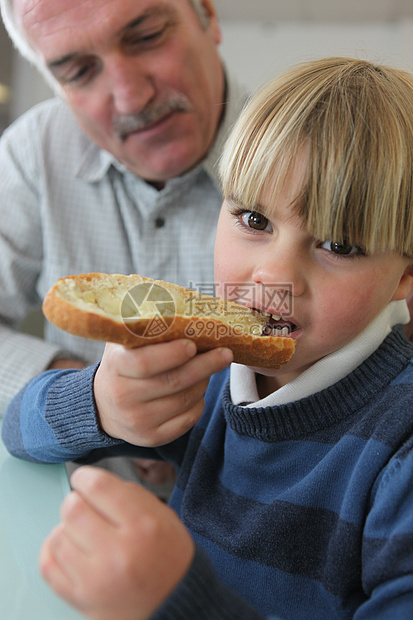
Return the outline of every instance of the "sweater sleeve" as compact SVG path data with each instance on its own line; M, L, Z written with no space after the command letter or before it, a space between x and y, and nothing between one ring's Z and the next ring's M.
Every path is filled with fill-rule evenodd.
M204 551L197 547L193 562L187 574L172 594L153 616L151 620L191 620L195 618L199 620L265 620L265 617L260 614L238 595L221 582L215 572L212 565ZM278 620L277 616L269 616L266 620Z
M16 457L34 462L53 463L64 462L83 458L93 451L113 447L123 443L108 436L99 428L93 393L93 379L98 366L94 365L83 370L53 370L42 373L30 381L13 399L6 410L2 426L2 438L9 452Z
M376 482L372 495L372 507L366 520L363 540L362 571L363 587L368 597L367 601L359 607L354 616L354 620L389 620L395 618L399 620L407 620L413 618L413 460L412 439L410 439L410 446L406 444L398 454L390 460L386 468Z

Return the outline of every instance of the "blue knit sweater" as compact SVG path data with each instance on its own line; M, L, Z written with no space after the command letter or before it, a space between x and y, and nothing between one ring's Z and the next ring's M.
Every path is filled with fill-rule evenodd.
M156 454L175 463L180 471L171 502L197 543L197 555L186 577L155 616L157 620L251 620L266 617L316 620L338 618L405 620L413 618L413 364L413 346L406 341L400 327L395 329L372 356L342 381L310 397L281 406L258 409L233 406L229 397L228 370L213 376L207 394L204 416L192 431L174 443L156 450ZM92 391L94 367L83 371L48 372L33 381L10 405L3 423L3 438L10 451L19 457L50 462L77 458L86 461L112 454L155 455L106 436L97 426Z

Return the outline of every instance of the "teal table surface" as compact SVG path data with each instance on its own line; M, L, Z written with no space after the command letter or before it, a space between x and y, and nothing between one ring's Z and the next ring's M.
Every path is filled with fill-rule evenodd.
M59 521L59 508L64 497L69 491L69 484L64 465L43 465L21 461L9 455L0 438L0 620L80 620L84 618L67 605L52 592L43 580L38 569L38 557L42 543L50 531Z

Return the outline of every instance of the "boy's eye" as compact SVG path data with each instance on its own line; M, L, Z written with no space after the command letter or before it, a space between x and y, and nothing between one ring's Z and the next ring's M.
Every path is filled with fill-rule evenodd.
M320 247L333 253L339 255L364 254L363 249L358 246L351 245L345 241L343 243L339 243L330 240L325 242L321 243Z
M242 221L246 226L255 230L262 231L266 230L270 231L272 230L271 225L268 219L259 213L252 211L245 211L241 216Z

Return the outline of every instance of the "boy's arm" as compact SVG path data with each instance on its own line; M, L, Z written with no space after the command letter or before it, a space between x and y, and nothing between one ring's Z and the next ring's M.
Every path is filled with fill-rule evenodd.
M56 592L85 615L96 620L142 620L146 619L191 620L195 618L207 620L263 620L262 616L219 581L212 566L204 553L195 547L191 537L175 513L143 488L124 481L105 471L85 467L77 470L71 479L73 490L63 504L61 512L62 520L44 543L40 558L40 565L43 576Z
M84 457L94 450L110 448L122 442L110 438L99 428L93 394L93 379L98 366L94 366L81 370L53 370L42 373L30 381L11 402L5 412L2 427L2 438L11 455L30 461L52 463L71 461Z
M357 611L354 616L354 620L387 620L391 618L407 620L413 617L413 454L413 441L411 437L397 456L392 459L377 482L372 494L372 507L366 520L363 538L363 551L362 580L364 589L369 598Z
M169 443L187 432L198 420L202 414L204 404L203 397L211 374L225 368L233 358L230 351L217 349L197 356L195 345L189 341L177 341L133 349L126 349L118 345L107 345L100 365L81 370L51 371L43 373L31 381L13 400L6 411L2 428L3 439L10 452L20 458L44 462L61 462L88 457L94 451L103 457L102 451L127 444L149 448Z

